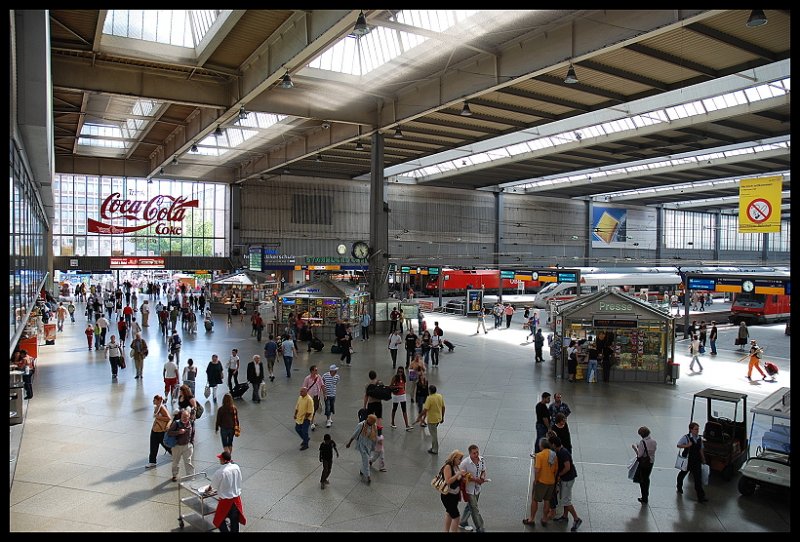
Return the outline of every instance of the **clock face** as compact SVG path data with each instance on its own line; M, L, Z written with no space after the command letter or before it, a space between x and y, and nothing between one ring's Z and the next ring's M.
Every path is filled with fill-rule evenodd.
M344 255L346 252L347 247L343 244L339 244L337 247L337 253L341 255Z
M352 250L352 254L354 258L359 259L366 259L369 254L369 247L364 241L359 241L353 244Z
M753 282L749 280L745 280L742 284L742 290L745 292L752 292L754 288L754 286Z

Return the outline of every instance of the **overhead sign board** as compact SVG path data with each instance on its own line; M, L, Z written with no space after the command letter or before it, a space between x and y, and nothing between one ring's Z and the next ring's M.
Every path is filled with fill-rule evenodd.
M162 257L110 257L110 269L142 269L146 268L163 269L165 266L165 259Z

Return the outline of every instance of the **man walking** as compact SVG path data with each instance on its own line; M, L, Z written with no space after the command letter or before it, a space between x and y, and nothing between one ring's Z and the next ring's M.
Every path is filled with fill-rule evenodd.
M227 363L227 382L229 390L233 390L232 382L237 386L239 385L238 378L238 372L240 363L240 359L238 355L238 349L234 348L230 357Z
M313 410L310 422L310 428L313 432L316 428L316 424L314 422L315 414L320 408L321 399L324 399L325 388L323 380L319 375L316 365L311 365L309 368L309 374L304 379L302 386L306 388L313 401Z
M472 516L475 527L473 528L478 532L484 532L484 523L478 505L478 500L482 485L487 481L484 459L479 453L479 447L472 443L468 448L469 455L462 460L459 469L467 473L466 478L465 492L467 500L467 503L462 513L459 524L462 529L469 531L474 530L468 523L469 517Z
M710 355L717 355L716 344L718 333L715 320L711 322L711 327L709 335L710 349Z
M334 364L329 366L329 371L322 375L322 379L324 384L325 392L324 398L325 406L326 426L327 428L331 427L333 421L332 417L335 411L336 388L340 378L338 374L338 367Z
M252 386L252 401L255 403L261 403L260 387L264 380L264 370L260 355L254 355L251 362L248 363L247 370L247 379Z
M209 496L216 490L218 502L213 520L214 526L222 532L239 532L239 524L246 525L246 519L243 512L243 505L241 499L242 474L239 466L231 461L231 454L227 450L216 456L222 465L214 474L206 491ZM229 527L226 520L231 522Z
M195 433L194 422L191 418L191 407L180 410L180 419L172 422L168 431L169 436L176 437L177 441L176 445L171 448L172 462L172 481L177 483L177 477L179 470L179 465L181 458L183 458L185 471L187 476L194 474L194 466L192 462L193 450L193 444Z
M431 438L431 448L427 450L430 454L438 455L438 426L444 422L445 408L445 403L442 395L437 392L437 388L433 385L429 385L429 394L423 405L422 410L414 423L420 423L422 419L427 419L427 423Z
M283 359L286 371L287 378L291 378L291 370L294 354L295 356L296 350L294 344L289 335L284 335L284 339L280 346L280 350L282 354Z
M543 351L544 339L541 328L539 328L534 336L535 358L535 362L538 363L544 362L543 355Z
M312 398L308 395L308 391L306 387L300 387L300 394L296 403L294 414L295 426L295 430L302 440L300 450L304 450L308 449L310 420L314 412L314 404Z

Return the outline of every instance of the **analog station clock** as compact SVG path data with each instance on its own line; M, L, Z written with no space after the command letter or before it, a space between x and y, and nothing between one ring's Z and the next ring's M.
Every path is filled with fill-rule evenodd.
M347 248L345 244L339 244L336 249L338 254L343 255L346 253Z
M366 259L369 255L369 247L367 243L363 241L358 241L353 244L351 253L353 257L357 259Z
M742 290L745 292L752 292L754 289L754 284L751 280L746 280L742 282Z

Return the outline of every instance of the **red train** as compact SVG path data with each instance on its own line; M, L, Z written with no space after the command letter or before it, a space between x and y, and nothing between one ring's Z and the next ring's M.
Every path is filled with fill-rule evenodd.
M790 295L743 293L735 294L731 307L731 314L728 319L733 323L737 324L742 321L748 324L755 323L764 323L790 319Z
M468 286L474 289L484 289L485 293L497 293L499 281L499 270L464 270L442 269L443 279L442 295L447 296L465 294ZM425 290L428 295L438 295L439 277L428 280L425 286ZM519 281L514 279L503 279L503 289L505 293L517 292ZM538 281L525 283L528 293L532 292L531 288L540 286Z

